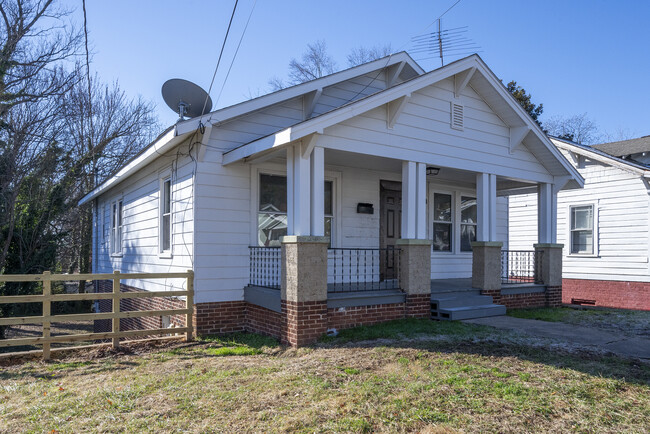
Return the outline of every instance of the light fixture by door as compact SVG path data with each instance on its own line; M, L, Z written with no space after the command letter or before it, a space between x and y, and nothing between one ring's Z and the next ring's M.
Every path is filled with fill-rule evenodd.
M427 167L426 170L426 175L429 176L429 175L434 176L438 175L440 171L440 168L434 167Z

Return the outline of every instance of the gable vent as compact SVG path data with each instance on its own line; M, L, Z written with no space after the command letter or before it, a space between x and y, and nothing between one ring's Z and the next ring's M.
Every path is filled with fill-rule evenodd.
M451 102L451 128L462 131L464 126L464 106L453 102Z

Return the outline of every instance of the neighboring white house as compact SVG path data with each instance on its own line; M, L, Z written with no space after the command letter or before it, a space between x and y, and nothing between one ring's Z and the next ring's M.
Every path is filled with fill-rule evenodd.
M563 302L625 308L650 310L650 167L644 164L650 161L646 154L650 153L650 136L637 139L599 145L591 147L553 138L553 142L585 179L585 184L582 190L563 191L558 194L557 229L558 242L564 244L563 257ZM531 229L537 218L537 199L535 194L509 197L509 248L514 249L527 248L537 237Z
M160 272L194 270L198 332L216 332L243 329L254 309L271 316L280 315L292 296L285 283L300 285L300 275L293 281L284 256L280 259L280 237L300 243L326 236L327 285L346 285L383 281L374 290L402 289L404 293L366 304L405 310L415 298L424 307L428 302L405 289L414 282L410 269L413 256L397 257L409 249L400 239L429 245L421 270L426 270L426 292L432 279L483 277L484 273L500 273L498 261L485 272L471 272L478 251L471 246L477 240L485 250L507 243L507 195L529 187L542 192L538 241L552 248L555 241L555 198L558 191L582 187L583 179L476 54L427 73L403 52L175 124L107 181L83 198L81 202L94 204L93 272ZM282 308L279 292L249 295L245 289L250 284L279 288L282 279ZM164 284L165 289L184 284L171 280ZM302 264L300 245L293 264ZM140 289L161 288L152 282ZM266 299L253 307L253 300Z

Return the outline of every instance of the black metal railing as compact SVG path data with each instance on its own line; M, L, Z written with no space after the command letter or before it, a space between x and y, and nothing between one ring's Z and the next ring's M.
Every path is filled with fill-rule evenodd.
M400 248L334 248L328 249L328 292L343 292L400 289Z
M541 271L542 260L541 260L543 252L539 251L507 250L501 250L501 283L531 283L542 284Z
M250 258L250 279L249 284L253 286L257 286L275 289L281 289L281 247L265 247L249 246Z

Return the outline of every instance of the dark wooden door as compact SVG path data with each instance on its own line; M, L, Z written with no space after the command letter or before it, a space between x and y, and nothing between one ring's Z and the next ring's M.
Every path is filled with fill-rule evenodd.
M380 181L380 279L383 280L397 278L396 261L394 249L396 242L401 236L401 207L402 195L400 182L388 181Z

